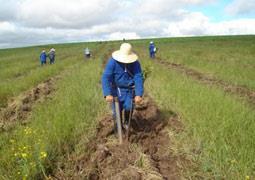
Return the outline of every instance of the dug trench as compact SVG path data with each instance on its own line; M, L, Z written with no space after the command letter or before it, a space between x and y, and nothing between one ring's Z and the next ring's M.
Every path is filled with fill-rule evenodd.
M168 62L165 60L160 59L162 58L156 58L156 61L160 64L167 68L176 70L191 77L196 80L202 83L209 85L215 85L221 88L227 93L229 93L237 95L241 98L247 100L249 104L255 106L255 91L252 90L244 86L235 85L225 81L217 79L216 78L202 73L190 68L183 66L185 65Z
M48 98L49 98L51 93L55 91L55 86L54 86L56 82L60 77L61 76L55 76L39 84L35 87L23 93L17 97L13 98L10 99L6 107L1 109L0 110L0 132L12 130L17 124L26 124L29 122L28 117L30 114L35 103L40 102L42 102Z
M19 96L10 98L6 106L7 107L0 108L0 133L5 131L9 131L15 128L16 125L19 124L25 125L29 122L29 118L28 118L32 111L32 109L36 103L41 103L47 99L49 99L54 91L56 90L56 86L55 85L58 80L67 72L67 70L63 70L65 71L59 73L59 74L44 81L31 89L20 94ZM68 55L66 55L58 58L66 59L72 56ZM102 51L98 51L95 55L96 56ZM105 43L101 46L105 47ZM100 48L103 49L105 48Z
M58 167L54 173L49 177L52 179L91 179L89 180L106 179L122 180L129 179L135 180L150 179L181 179L182 177L181 173L184 166L188 166L189 162L184 155L174 155L171 150L171 140L169 134L169 129L172 129L176 133L183 131L183 126L177 114L171 112L170 115L163 115L150 97L146 96L142 104L138 106L136 106L131 123L129 137L124 137L124 142L120 145L116 136L112 133L113 121L110 115L104 117L99 122L95 136L92 137L85 146L86 150L78 156L75 153L68 155L64 163L58 165Z

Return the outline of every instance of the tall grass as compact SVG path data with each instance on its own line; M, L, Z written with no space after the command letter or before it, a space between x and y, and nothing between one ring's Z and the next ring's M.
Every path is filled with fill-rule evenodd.
M2 134L0 138L1 145L0 152L0 178L5 179L19 179L28 177L41 178L54 168L55 162L59 157L64 155L63 153L70 151L79 140L79 135L92 133L98 116L102 114L106 108L101 94L101 89L97 87L100 79L99 74L94 72L99 71L101 67L98 61L96 62L91 61L76 66L71 70L66 75L58 84L58 89L52 101L47 101L46 103L38 105L33 112L31 119L31 123L27 127L19 126L14 132Z
M243 179L247 176L255 177L255 152L255 120L255 111L244 102L232 95L225 94L223 90L213 86L207 86L175 71L171 71L159 65L148 59L148 40L133 40L134 49L139 55L143 68L151 70L149 77L145 83L146 90L157 102L162 111L173 110L181 116L185 129L178 140L182 145L178 151L192 155L196 161L200 163L201 178L214 179ZM94 131L97 117L105 112L105 105L101 95L100 78L102 71L101 62L93 60L85 63L78 63L70 68L57 83L58 88L53 99L37 105L32 112L30 123L26 126L18 126L14 131L2 133L0 137L0 179L42 178L54 169L56 164L60 159L64 159L66 154L70 151L79 152L78 144L81 135L90 135ZM252 81L246 73L240 79L235 73L244 69L245 63L252 64L250 57L254 52L250 49L245 61L239 62L244 51L238 51L237 45L242 44L241 49L245 49L251 40L240 37L230 38L222 37L217 40L213 37L209 38L165 39L155 40L159 45L162 58L181 63L207 73L216 73L218 78L238 84L243 79L246 85ZM66 62L70 60L70 64L81 61L83 53L83 44L68 45L57 45L60 50L66 53ZM101 59L109 58L104 55L108 49L116 50L121 42L112 42L105 44L94 44L98 49L96 59ZM226 54L225 61L219 62L214 60L214 52L220 56L227 50L240 52L239 58L232 57L231 53ZM57 70L47 66L48 70L32 69L37 74L43 74L49 77L56 73L60 72L64 69ZM24 83L25 89L36 81L27 77L27 82ZM6 83L8 78L14 80L14 76L11 72L1 83ZM193 149L199 149L200 154L193 155ZM210 58L205 58L204 52L210 52ZM223 50L216 49L226 45L230 47ZM9 50L2 56L7 58L10 54ZM226 72L225 77L216 71ZM237 69L234 73L226 67ZM186 150L185 146L195 148ZM248 70L247 74L254 74ZM18 89L14 84L14 89ZM238 64L242 66L239 69Z
M154 67L152 74L146 83L146 88L149 92L156 99L162 110L167 110L172 109L180 114L184 122L185 128L188 132L185 139L190 139L186 142L199 142L198 145L202 147L202 152L199 156L199 160L201 163L201 169L204 173L208 173L214 178L237 179L244 179L246 175L250 176L254 176L255 162L254 163L255 155L254 151L255 149L255 130L255 112L247 104L238 101L235 97L225 94L222 90L215 87L205 86L196 82L189 78L176 72L160 67L153 63L149 62L142 62L146 65L150 65Z
M171 62L184 64L186 66L194 69L201 72L212 75L217 78L228 82L232 84L238 84L236 85L246 86L251 89L255 90L255 63L254 59L255 55L255 36L235 36L233 37L214 37L190 38L164 39L156 41L156 44L159 48L159 56L164 60Z
M0 76L1 79L0 84L0 107L6 105L7 101L10 97L16 96L20 93L36 85L42 81L47 79L59 73L70 66L79 62L82 62L84 58L83 51L84 44L72 45L74 46L69 45L67 46L59 45L55 47L57 51L56 62L54 65L48 65L40 68L39 58L38 57L40 53L41 47L29 48L29 52L25 47L23 52L18 51L17 55L15 55L17 50L15 49L12 50L13 54L6 57L0 61L0 67L1 71ZM90 43L89 46L93 51L100 52L99 48L102 47L95 43ZM9 55L9 50L2 51L4 52L7 51Z

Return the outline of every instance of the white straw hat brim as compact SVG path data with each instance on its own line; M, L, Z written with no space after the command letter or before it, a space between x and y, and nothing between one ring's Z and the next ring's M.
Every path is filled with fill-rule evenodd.
M122 54L120 50L118 50L112 53L112 57L117 61L123 63L132 63L138 60L138 56L134 53L132 51L132 53L127 55L123 54Z

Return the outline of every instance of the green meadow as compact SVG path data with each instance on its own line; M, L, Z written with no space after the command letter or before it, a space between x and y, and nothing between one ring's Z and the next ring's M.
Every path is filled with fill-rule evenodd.
M230 38L226 36L227 37L204 37L186 38L181 40L177 39L167 40L158 40L159 51L159 55L162 59L170 62L182 64L185 66L206 74L213 76L220 80L223 80L232 84L244 86L250 89L255 90L255 67L254 63L255 51L255 36L234 36Z
M0 107L5 108L9 99L13 98L46 80L57 75L62 76L56 83L56 90L47 101L35 103L29 117L29 123L25 125L19 124L13 130L0 133L0 179L45 179L56 169L58 163L64 162L67 156L72 153L81 154L83 148L78 144L83 144L95 134L97 124L101 117L108 113L109 109L102 95L100 80L102 74L104 61L110 57L112 51L118 48L121 43L120 41L105 42L62 44L54 45L56 52L56 64L40 67L39 60L40 51L44 48L50 49L53 45L0 50ZM184 168L183 176L188 179L250 179L255 178L255 108L243 99L238 98L236 94L229 94L219 87L211 85L202 84L192 78L173 69L166 68L148 57L148 47L150 40L131 40L130 42L138 55L143 69L149 72L148 76L145 82L145 90L155 101L162 112L174 112L179 116L184 128L182 132L174 134L168 133L173 144L170 148L174 153L183 155L189 158L193 163L194 168ZM235 85L244 86L249 89L255 91L255 36L225 36L219 37L169 38L155 39L154 41L159 50L157 56L166 61L177 63ZM88 45L92 51L92 58L88 61L84 61L83 50Z

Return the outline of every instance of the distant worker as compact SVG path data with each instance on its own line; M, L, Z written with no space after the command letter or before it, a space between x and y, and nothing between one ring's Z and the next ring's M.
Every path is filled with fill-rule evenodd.
M55 49L53 48L51 48L48 54L48 56L50 60L50 64L54 64L55 60Z
M86 58L90 58L91 56L90 49L87 47L84 52Z
M116 113L122 114L121 113L124 109L124 118L122 127L127 130L130 119L128 119L132 117L133 107L133 98L135 102L139 104L142 100L143 92L144 92L143 85L143 81L142 70L136 54L132 52L132 46L128 43L124 43L120 45L120 49L112 53L112 56L107 63L104 72L102 76L102 83L103 93L105 98L107 102L112 103L112 108L114 123L114 130L116 133L117 129ZM117 101L119 105L120 112L116 111L115 103L113 103Z
M47 51L43 50L40 55L41 66L44 66L42 65L46 64L47 54L46 56L46 52Z
M151 41L149 46L149 50L150 58L154 59L155 57L155 55L157 50L153 41Z

